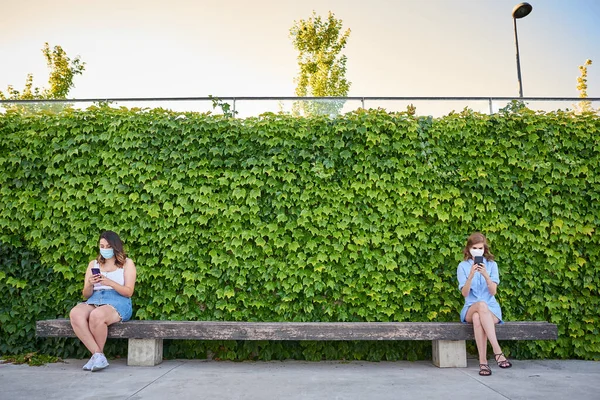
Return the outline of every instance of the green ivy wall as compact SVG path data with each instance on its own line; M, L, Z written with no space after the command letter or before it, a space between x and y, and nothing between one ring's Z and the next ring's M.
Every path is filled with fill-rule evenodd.
M68 316L69 309L79 301L86 263L96 255L99 232L109 229L119 232L139 271L134 304L134 319L263 321L457 321L463 300L457 288L456 269L466 237L477 229L487 234L501 271L498 297L506 320L542 320L559 324L559 339L555 342L508 342L503 345L512 356L600 359L599 233L600 207L600 117L590 114L516 112L489 116L466 111L435 119L378 110L360 111L336 118L302 118L272 114L241 120L195 113L95 107L82 111L28 115L10 111L0 117L0 355L35 350L63 356L83 356L84 348L74 339L35 339L35 320ZM416 359L430 356L429 342L378 343L374 342L169 342L166 347L167 357L212 357L224 359ZM107 349L112 355L124 354L125 342L113 340Z

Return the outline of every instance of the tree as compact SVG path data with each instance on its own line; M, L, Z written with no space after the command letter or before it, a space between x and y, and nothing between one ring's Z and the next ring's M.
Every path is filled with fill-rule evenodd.
M48 88L44 89L33 87L33 74L27 74L25 86L21 93L9 84L6 90L6 94L0 91L0 99L5 100L29 100L66 99L70 89L75 86L73 82L75 76L82 74L85 69L85 62L82 62L78 56L72 60L61 47L57 45L51 50L48 43L45 43L41 53L43 53L50 71L48 82Z
M588 59L582 64L579 68L581 75L577 79L577 90L580 92L579 97L582 98L588 98L587 91L587 67L592 65L592 60ZM578 107L575 107L581 112L594 112L590 101L581 101Z
M313 11L312 16L306 20L295 21L290 31L290 36L296 49L299 53L297 58L300 72L295 80L297 85L296 90L296 95L302 97L309 96L320 97L337 96L341 97L347 96L351 83L345 78L347 57L341 54L341 50L345 47L350 34L350 28L342 33L342 20L335 18L334 14L330 11L325 21ZM337 114L343 106L344 101L333 101L328 103L316 102L304 103L300 106L295 105L296 113L301 109L306 114Z

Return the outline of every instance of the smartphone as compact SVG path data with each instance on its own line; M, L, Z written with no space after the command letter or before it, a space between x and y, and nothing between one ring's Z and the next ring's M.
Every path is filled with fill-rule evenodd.
M95 275L100 275L100 269L98 268L93 267L91 270L92 274Z
M484 257L482 256L475 256L474 259L474 264L479 264L483 265L484 259Z

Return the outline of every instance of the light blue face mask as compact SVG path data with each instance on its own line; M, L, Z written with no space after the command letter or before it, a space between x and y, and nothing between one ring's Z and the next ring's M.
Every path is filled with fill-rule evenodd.
M114 257L114 251L112 248L108 249L106 249L100 248L100 253L105 259L109 259L113 257Z

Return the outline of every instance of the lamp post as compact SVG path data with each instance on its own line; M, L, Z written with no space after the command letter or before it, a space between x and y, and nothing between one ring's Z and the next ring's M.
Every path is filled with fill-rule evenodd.
M517 5L513 8L512 14L514 26L515 41L516 49L516 57L518 78L519 88L519 97L523 98L523 92L521 75L520 62L518 41L517 28L516 20L525 17L530 14L533 8L529 3L524 2Z

